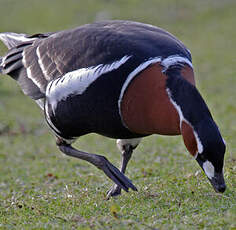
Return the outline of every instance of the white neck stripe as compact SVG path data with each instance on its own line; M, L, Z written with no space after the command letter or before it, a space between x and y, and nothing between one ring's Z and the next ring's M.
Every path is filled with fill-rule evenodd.
M180 129L183 121L185 122L192 127L196 142L197 142L197 149L199 154L201 154L203 151L203 146L197 133L194 129L191 123L187 120L186 119L184 116L180 106L178 105L177 104L172 98L172 96L171 92L169 88L166 89L166 90L169 98L171 102L177 111L179 115L180 121ZM197 152L196 155L194 156L197 156Z
M169 67L174 65L178 63L183 63L188 64L192 69L193 67L193 66L191 62L186 58L182 57L178 55L173 55L168 57L164 59L163 59L161 63L164 67L162 72L165 72Z
M128 128L123 120L121 110L121 105L124 94L130 83L139 73L145 69L150 65L159 62L163 67L162 73L163 72L165 72L169 67L178 63L183 63L187 64L192 68L193 68L192 63L186 58L182 57L178 55L172 55L164 59L160 58L162 57L157 57L151 58L145 62L144 62L141 64L134 70L129 74L127 78L122 87L119 98L118 103L118 105L120 116L124 126ZM181 111L180 109L178 112ZM180 112L179 115L181 115Z

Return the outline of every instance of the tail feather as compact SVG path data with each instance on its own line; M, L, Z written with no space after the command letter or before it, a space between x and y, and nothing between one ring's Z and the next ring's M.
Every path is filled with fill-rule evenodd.
M9 49L7 53L4 57L0 57L0 73L10 75L14 79L15 79L20 86L25 95L29 95L32 99L37 100L41 98L44 98L44 94L36 83L38 82L36 81L33 82L32 77L28 75L26 66L24 66L23 60L23 56L24 50L31 46L38 37L36 36L32 38L26 37L29 35L23 34L19 34L7 32L8 33L0 33L0 39Z
M10 49L19 45L23 43L28 42L35 40L35 38L31 38L27 37L29 35L25 34L19 34L11 32L6 32L4 33L0 33L0 40L6 45L8 49Z

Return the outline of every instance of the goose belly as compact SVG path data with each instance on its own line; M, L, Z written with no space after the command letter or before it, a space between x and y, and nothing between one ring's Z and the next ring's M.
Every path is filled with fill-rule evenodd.
M121 88L111 81L103 80L101 78L92 84L81 94L76 94L70 95L55 102L56 99L49 98L45 103L46 118L52 129L60 136L66 139L69 139L77 137L90 133L96 133L113 138L132 138L139 137L144 135L132 132L123 125L123 121L121 119L118 104L119 97Z

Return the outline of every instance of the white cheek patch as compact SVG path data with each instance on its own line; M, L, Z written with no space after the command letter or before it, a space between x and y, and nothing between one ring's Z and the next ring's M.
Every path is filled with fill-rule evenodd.
M207 161L206 160L203 164L203 168L205 173L209 179L212 179L214 176L214 170L215 172L214 167L211 162Z

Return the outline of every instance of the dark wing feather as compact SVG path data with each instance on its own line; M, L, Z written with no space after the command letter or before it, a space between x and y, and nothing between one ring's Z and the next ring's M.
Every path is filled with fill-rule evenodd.
M150 58L159 56L163 58L176 54L188 58L191 62L191 56L189 52L182 42L166 31L156 27L140 23L121 21L109 21L105 22L100 22L86 25L70 30L63 31L55 33L45 39L41 40L38 44L38 51L44 70L50 80L66 73L77 69L111 63L125 56L134 56L137 62L142 62Z
M21 68L17 70L10 74L17 76L17 81L21 88L24 93L25 94L31 97L32 99L37 100L41 98L44 98L45 96L33 82L32 80L27 77L26 69L25 68Z
M26 69L27 73L27 77L31 79L40 90L41 92L45 93L48 82L39 64L39 58L36 51L37 49L37 45L33 45L24 49L23 54L23 62L24 66Z
M164 30L157 27L135 22L125 21L108 21L104 22L99 22L82 26L74 29L54 33L42 34L38 34L21 38L22 34L16 38L11 34L9 35L10 43L4 35L2 40L10 46L16 43L17 47L11 49L3 61L2 66L4 72L14 77L19 83L25 93L33 98L37 98L41 95L44 95L48 82L67 73L77 69L111 63L125 56L133 56L134 67L152 57L160 57L165 58L172 55L179 55L188 58L191 62L191 55L185 46L176 38ZM27 86L32 87L32 92ZM4 61L6 64L4 68Z

